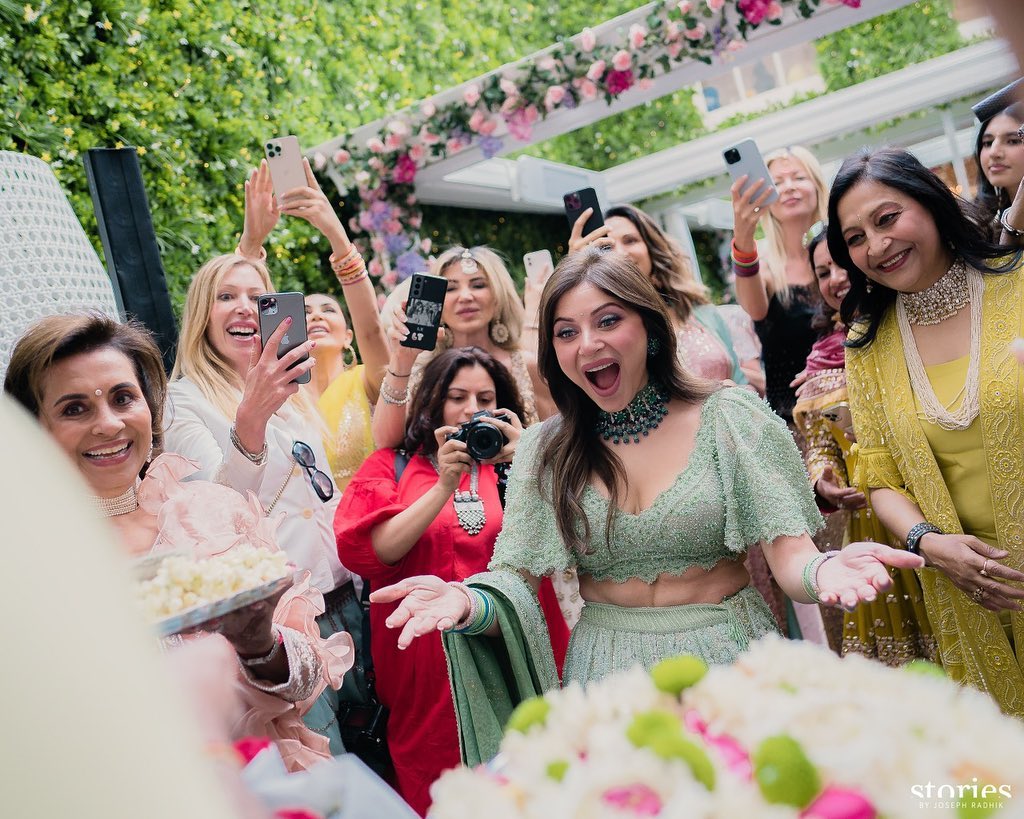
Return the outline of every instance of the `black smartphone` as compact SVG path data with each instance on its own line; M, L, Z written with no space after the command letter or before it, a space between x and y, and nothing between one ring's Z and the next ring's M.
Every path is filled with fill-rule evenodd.
M400 343L404 346L425 350L433 350L437 342L437 335L448 285L448 278L419 273L412 275L406 308L407 326L409 330L408 336Z
M582 236L586 236L604 225L602 211L595 189L591 188L586 188L567 193L563 197L565 211L571 229L583 211L592 207L593 212L584 225Z
M286 318L292 318L292 324L281 339L277 353L278 359L307 341L307 336L304 294L297 292L261 294L257 300L261 342L265 347L269 338ZM293 383L310 383L311 373L307 371L294 379ZM307 355L298 360L292 366L308 359Z

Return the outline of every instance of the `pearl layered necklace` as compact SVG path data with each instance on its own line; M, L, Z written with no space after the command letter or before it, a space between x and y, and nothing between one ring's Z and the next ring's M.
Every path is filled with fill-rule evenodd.
M135 485L131 485L127 491L113 498L95 497L90 497L91 504L105 517L115 517L131 513L139 508L139 504Z

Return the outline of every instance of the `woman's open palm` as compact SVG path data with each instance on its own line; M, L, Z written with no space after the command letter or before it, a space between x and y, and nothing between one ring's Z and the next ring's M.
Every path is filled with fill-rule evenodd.
M411 577L377 590L370 595L370 601L375 604L401 601L396 609L385 622L389 628L402 628L398 638L398 649L406 649L415 638L437 631L449 629L465 617L469 609L469 597L463 590L446 582L435 576L426 575Z

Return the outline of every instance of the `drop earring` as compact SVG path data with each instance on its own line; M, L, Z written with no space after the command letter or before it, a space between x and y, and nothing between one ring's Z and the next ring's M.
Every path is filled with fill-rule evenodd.
M506 343L510 337L509 331L506 325L497 318L490 325L489 333L491 338L495 343L500 345Z
M647 357L655 357L660 351L661 347L660 342L656 337L649 337L647 344Z

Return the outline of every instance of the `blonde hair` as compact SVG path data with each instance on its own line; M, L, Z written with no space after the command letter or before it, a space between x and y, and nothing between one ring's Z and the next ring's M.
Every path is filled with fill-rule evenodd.
M186 377L195 384L203 395L228 419L234 419L242 396L244 383L232 366L211 344L207 335L209 320L220 284L226 275L238 266L247 265L256 271L266 292L275 292L268 269L263 262L233 254L224 254L207 261L197 272L190 283L186 296L175 363L171 375L171 381ZM319 424L319 414L314 401L301 390L287 401L302 414Z
M500 343L491 338L492 344L509 352L514 352L519 349L524 319L524 309L513 280L500 256L495 251L483 246L468 248L470 254L493 292L495 309L492 323L501 322L507 328L508 336L506 340ZM446 269L461 262L462 254L468 249L460 246L456 246L445 251L434 260L431 271L434 275L443 276ZM450 333L445 333L445 346L451 346L453 341Z
M790 301L790 288L786 276L786 257L781 224L769 208L762 223L765 237L763 244L763 266L769 296L775 294L783 305L788 305ZM792 146L769 153L764 159L769 170L773 162L784 159L793 160L805 169L815 188L817 199L815 216L812 222L827 220L828 191L821 166L812 153L802 146Z

